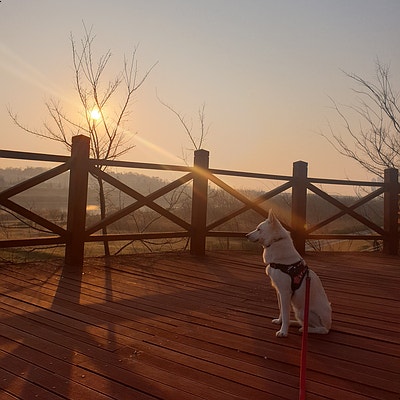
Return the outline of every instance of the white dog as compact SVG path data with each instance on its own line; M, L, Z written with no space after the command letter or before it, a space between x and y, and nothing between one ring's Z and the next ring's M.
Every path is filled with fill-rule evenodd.
M310 279L309 324L309 333L327 334L331 327L331 307L321 282L317 274L310 270L295 248L289 233L270 210L267 220L258 225L257 229L245 235L251 242L258 242L264 247L263 259L266 266L266 274L270 277L272 285L276 290L280 312L279 317L271 322L281 325L281 329L275 333L277 337L287 337L289 325L298 325L302 331L304 318L305 290L306 286L304 277L309 275ZM290 321L290 310L291 304L297 321Z

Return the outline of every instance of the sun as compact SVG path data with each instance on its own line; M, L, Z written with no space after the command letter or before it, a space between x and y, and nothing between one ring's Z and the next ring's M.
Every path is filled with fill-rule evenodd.
M89 114L90 114L90 118L95 121L97 121L101 119L101 115L100 111L96 108L95 108L91 110Z

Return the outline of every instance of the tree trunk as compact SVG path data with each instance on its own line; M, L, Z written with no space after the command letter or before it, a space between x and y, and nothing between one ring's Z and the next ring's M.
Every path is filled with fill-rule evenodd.
M100 204L101 220L105 219L106 215L106 196L105 196L103 180L100 178L98 179L99 189L99 200ZM110 256L109 242L106 240L103 241L104 249L104 255L106 256ZM102 227L102 234L105 235L107 234L107 226Z

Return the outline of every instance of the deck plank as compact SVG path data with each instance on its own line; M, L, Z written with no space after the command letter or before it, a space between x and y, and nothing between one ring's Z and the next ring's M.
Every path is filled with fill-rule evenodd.
M34 392L41 399L110 399L132 398L146 400L155 399L297 399L301 345L301 334L292 327L288 339L275 338L276 327L270 321L278 313L275 294L269 283L259 254L240 252L212 252L201 258L184 253L157 254L86 259L83 275L63 273L62 264L56 262L19 265L0 265L0 375L0 399L31 399ZM400 258L376 254L349 254L309 253L306 262L320 275L333 307L333 328L327 336L309 335L307 399L400 399L400 322L398 317L400 308Z

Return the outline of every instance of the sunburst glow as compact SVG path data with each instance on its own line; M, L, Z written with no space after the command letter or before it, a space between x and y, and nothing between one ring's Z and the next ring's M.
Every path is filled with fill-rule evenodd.
M161 154L174 161L175 162L180 161L178 162L182 162L182 159L174 155L163 148L145 139L139 135L137 135L136 137L135 135L135 140L139 142L145 146L152 151Z
M95 121L96 121L100 120L102 116L101 115L100 111L96 108L95 108L91 110L89 114L91 119Z

